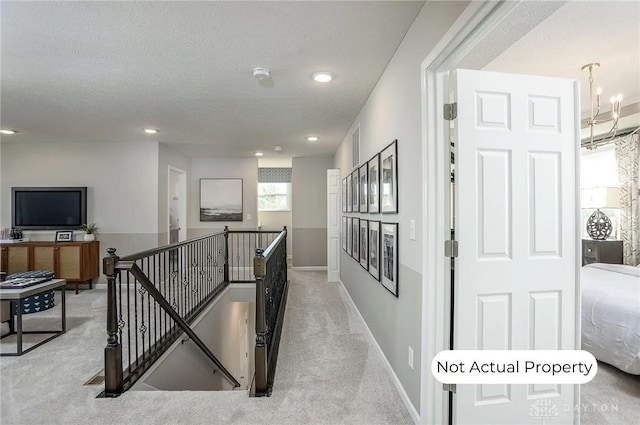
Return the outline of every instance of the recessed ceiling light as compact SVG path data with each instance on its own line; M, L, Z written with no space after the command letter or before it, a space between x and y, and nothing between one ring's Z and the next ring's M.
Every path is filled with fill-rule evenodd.
M263 152L255 152L255 156L260 157L264 155Z
M144 129L144 132L148 134L157 134L158 132L158 130L149 128L145 128L147 129Z
M308 135L307 140L311 142L315 142L319 140L319 137L315 136L309 136Z
M331 81L334 77L332 73L322 71L324 72L317 72L312 75L312 78L317 82L322 83L326 83Z
M7 135L11 135L16 134L16 131L13 130L3 129L1 131L0 129L0 133Z

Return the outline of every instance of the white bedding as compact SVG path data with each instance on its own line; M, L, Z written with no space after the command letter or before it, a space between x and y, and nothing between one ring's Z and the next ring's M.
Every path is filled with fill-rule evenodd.
M591 352L597 359L612 365L628 373L640 375L640 268L631 266L595 263L582 267L581 272L582 306L582 349Z

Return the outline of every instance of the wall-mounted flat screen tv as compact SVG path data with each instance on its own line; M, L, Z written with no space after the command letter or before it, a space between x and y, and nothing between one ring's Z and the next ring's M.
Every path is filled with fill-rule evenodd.
M31 230L79 229L82 224L87 222L87 187L12 187L12 226L20 229Z

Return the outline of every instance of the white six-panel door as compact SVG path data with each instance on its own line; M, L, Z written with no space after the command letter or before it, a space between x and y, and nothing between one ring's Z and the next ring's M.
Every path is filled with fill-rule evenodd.
M461 350L481 350L578 349L576 330L578 298L576 212L577 122L578 83L572 80L464 70L457 70L452 78L457 103L456 136L456 206L455 235L459 245L459 254L455 261L454 348ZM564 411L576 402L574 385L460 385L454 397L454 424L540 424L540 419L531 408L539 399L549 399L559 414L547 419L545 424L574 423L574 411Z
M340 202L341 198L340 170L336 169L329 169L327 172L327 274L328 282L338 282L340 278L339 262L340 252L340 216L341 206Z

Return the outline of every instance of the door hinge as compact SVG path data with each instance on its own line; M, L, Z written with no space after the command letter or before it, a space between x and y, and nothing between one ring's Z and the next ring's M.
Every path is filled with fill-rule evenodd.
M444 119L448 121L449 121L453 120L457 118L457 104L456 102L448 104L444 104Z
M449 392L456 393L456 384L443 384L443 391Z
M454 258L458 256L458 242L455 240L449 240L445 241L445 256L448 257Z

